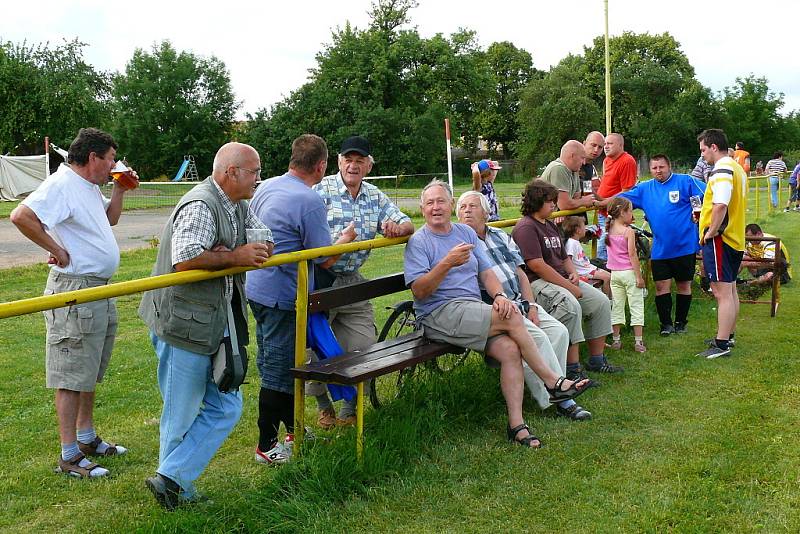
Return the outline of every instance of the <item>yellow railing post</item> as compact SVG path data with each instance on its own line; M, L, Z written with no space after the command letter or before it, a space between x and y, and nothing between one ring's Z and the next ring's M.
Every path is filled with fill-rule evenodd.
M757 177L754 177L755 187L755 203L756 219L760 218L760 186Z
M296 310L295 353L295 367L302 367L306 362L306 339L308 296L308 261L301 261L297 263L298 267L297 279ZM304 423L305 411L304 380L296 378L294 382L294 454L299 456L303 442L305 427Z
M364 447L363 440L364 418L364 382L359 382L357 385L356 421L356 429L357 433L356 438L356 454L359 462L363 462L363 451Z

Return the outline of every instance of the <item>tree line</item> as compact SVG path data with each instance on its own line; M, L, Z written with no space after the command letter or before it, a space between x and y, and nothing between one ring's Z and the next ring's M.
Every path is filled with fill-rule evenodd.
M504 40L481 48L472 29L424 38L411 23L410 11L418 4L413 0L377 0L371 5L369 26L361 30L348 24L333 30L330 42L318 53L307 82L274 105L247 115L247 121L234 121L241 104L234 96L227 67L221 60L176 50L167 39L147 50L137 49L122 72L100 72L83 60L84 45L77 40L56 46L0 42L0 151L30 154L48 135L56 144L67 145L80 127L94 125L109 130L119 141L122 153L148 178L175 172L185 154L193 154L202 173L209 172L216 148L232 138L251 144L260 152L265 175L281 174L287 167L292 139L307 131L323 136L334 150L343 139L357 132L372 140L377 161L374 174L427 173L444 169L444 117L450 118L453 144L473 154L482 139L491 154L526 161L531 174L556 156L565 139L582 139L589 130L604 130L604 40L599 36L579 54L570 54L546 72L534 68L531 54ZM696 134L706 127L724 127L731 140L742 141L753 155L800 148L800 113L780 114L784 95L771 91L766 78L752 75L737 78L733 85L716 94L696 80L695 71L677 41L667 32L658 35L626 33L610 39L613 130L624 134L628 151L640 157L660 152L681 156L697 154Z

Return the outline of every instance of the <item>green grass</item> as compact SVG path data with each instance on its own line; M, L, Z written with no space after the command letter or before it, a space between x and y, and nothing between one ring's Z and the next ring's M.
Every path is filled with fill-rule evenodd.
M449 375L422 374L405 395L378 412L368 409L364 465L355 463L353 431L319 432L323 438L294 464L272 469L254 463L251 455L257 439L257 371L244 388L245 408L242 420L197 483L215 504L168 513L160 509L142 484L157 466L160 401L155 380L156 362L143 325L136 316L137 295L119 298L120 329L107 380L98 388L97 426L103 436L129 446L129 455L104 462L114 476L100 481L78 481L51 473L59 450L51 391L44 389L43 322L39 314L2 320L0 351L0 531L126 531L426 532L539 530L720 532L725 531L796 531L800 528L797 443L800 438L795 323L800 296L794 282L783 289L779 317L770 319L767 305L742 305L734 357L711 362L693 357L715 326L714 300L698 294L692 308L688 335L660 339L652 297L647 304L645 339L649 349L643 356L632 352L630 331L622 335L627 347L610 359L627 367L625 375L601 378L603 386L582 396L581 403L594 413L594 421L574 424L542 413L526 399L525 418L546 445L541 451L526 451L505 442L505 410L496 372L474 356ZM0 302L41 294L47 269L38 267L3 270ZM147 276L154 259L154 249L124 253L117 281ZM374 251L364 273L369 276L401 270L402 246ZM763 220L765 230L785 238L791 251L800 250L800 240L794 231L800 215L792 213ZM379 325L387 314L382 307L402 297L398 295L376 300ZM515 216L516 208L504 208L505 216ZM312 401L305 415L315 419Z

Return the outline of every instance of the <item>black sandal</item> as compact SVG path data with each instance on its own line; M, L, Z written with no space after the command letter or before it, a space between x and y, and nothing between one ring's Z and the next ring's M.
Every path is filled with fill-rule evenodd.
M524 423L513 428L509 426L507 429L507 434L508 440L524 447L536 449L541 448L543 444L540 439L532 434L528 426ZM529 431L529 435L520 439L517 439L517 434L523 430ZM532 441L538 441L539 445L535 446L531 446Z
M565 389L561 389L562 384L567 378L561 375L556 382L553 388L549 388L545 386L549 394L551 404L556 404L565 400L574 399L583 393L588 389L592 387L593 383L591 379L582 387L578 388L577 385L579 381L573 381L569 388Z

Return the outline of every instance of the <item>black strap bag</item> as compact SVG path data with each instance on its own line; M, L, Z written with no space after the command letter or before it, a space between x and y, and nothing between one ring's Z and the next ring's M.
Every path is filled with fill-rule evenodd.
M247 372L248 362L246 347L239 345L235 322L230 301L226 299L228 322L228 331L229 335L224 337L217 352L212 358L212 377L222 394L237 390L244 381Z

